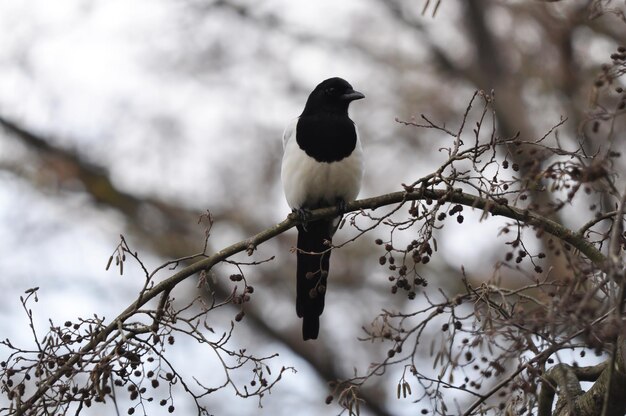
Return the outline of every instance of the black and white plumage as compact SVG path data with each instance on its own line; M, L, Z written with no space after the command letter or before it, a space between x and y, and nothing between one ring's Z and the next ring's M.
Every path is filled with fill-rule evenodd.
M309 96L302 114L289 125L283 135L284 154L282 163L281 178L287 202L292 209L301 213L317 208L336 205L341 206L356 199L360 189L363 173L363 156L357 128L348 115L348 106L352 101L364 98L363 94L354 90L348 82L340 78L330 78L319 84ZM330 256L330 247L325 241L330 242L341 218L311 221L298 226L297 257L297 292L296 307L297 315L303 319L302 333L304 340L317 338L319 330L319 318L323 311Z

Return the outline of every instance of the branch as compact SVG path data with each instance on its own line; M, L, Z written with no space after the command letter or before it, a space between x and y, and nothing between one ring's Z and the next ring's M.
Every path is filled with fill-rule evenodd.
M595 366L578 368L565 364L559 364L548 370L542 378L542 386L538 401L538 416L564 415L573 414L590 416L600 414L614 416L622 416L626 410L626 403L620 399L623 395L623 387L626 383L626 368L625 363L626 343L624 337L619 337L617 341L613 356L608 360ZM595 382L589 391L583 392L580 386L580 381L591 381ZM558 386L559 398L554 414L552 410L553 399Z
M144 292L142 297L130 305L76 354L71 357L62 368L41 384L38 389L17 411L17 415L21 415L35 403L59 379L63 376L65 370L71 369L83 355L91 351L102 342L141 307L165 291L170 291L182 281L198 272L210 270L213 266L244 250L251 255L258 245L288 230L300 222L292 213L285 220L266 229L248 239L240 241L188 266ZM504 216L541 229L570 244L576 248L594 263L601 264L605 258L603 254L576 233L551 220L529 211L516 208L484 198L456 191L423 189L409 192L397 192L355 201L347 204L347 212L359 211L368 209L372 210L394 204L403 204L407 201L429 199L461 204L486 211L495 216ZM312 211L310 221L337 216L339 212L336 206Z
M577 399L575 405L579 415L597 415L602 414L606 416L621 416L625 414L626 410L626 401L623 400L624 394L623 390L626 383L626 339L621 335L615 342L616 346L612 357L606 361L607 365L591 388ZM556 415L566 415L566 412L561 412ZM603 399L608 396L608 401Z
M569 405L568 410L571 410L575 399L583 393L576 373L572 366L565 364L558 364L545 373L542 379L542 386L538 401L538 416L551 416L553 399L558 385L559 391L559 399L555 412L557 413L566 406Z

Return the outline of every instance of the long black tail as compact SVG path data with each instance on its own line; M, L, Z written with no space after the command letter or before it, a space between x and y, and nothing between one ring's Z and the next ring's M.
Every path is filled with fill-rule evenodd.
M323 311L330 257L329 246L324 244L325 240L330 241L335 228L332 220L309 221L306 225L298 225L297 258L297 290L296 307L297 315L303 319L302 334L304 340L317 339L319 331L319 318Z

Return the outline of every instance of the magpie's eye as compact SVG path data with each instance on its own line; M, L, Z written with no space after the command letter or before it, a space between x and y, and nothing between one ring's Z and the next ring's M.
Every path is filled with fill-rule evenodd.
M329 95L330 95L334 94L336 89L333 87L328 87L330 88L325 89L325 93Z

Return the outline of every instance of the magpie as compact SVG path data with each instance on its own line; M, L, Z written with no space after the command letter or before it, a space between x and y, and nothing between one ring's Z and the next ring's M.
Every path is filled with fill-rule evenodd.
M297 287L296 308L297 316L303 319L302 328L303 340L317 339L319 331L319 318L323 311L330 257L330 245L332 237L340 222L341 217L311 221L306 220L312 209L337 205L342 212L346 203L355 200L360 190L364 167L361 144L355 123L348 116L348 106L352 101L364 98L363 94L357 91L345 80L336 77L324 80L310 93L302 113L286 129L283 135L284 154L282 159L281 178L286 200L293 211L304 221L297 226L298 233L297 246Z

